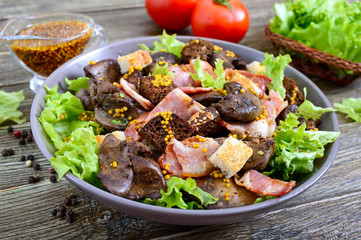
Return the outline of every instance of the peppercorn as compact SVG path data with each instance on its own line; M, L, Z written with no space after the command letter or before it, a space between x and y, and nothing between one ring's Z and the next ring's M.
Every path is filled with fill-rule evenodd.
M13 133L16 138L19 138L21 136L21 132L19 130L15 130L17 131L13 131L15 132Z
M27 159L26 164L27 167L31 167L33 165L33 161L32 160L28 160Z
M8 130L7 128L8 133L12 133L13 131L13 127L12 126L8 126Z
M39 163L35 163L33 166L34 170L39 170L40 168L40 164Z
M73 216L73 211L70 209L69 209L66 211L66 215L69 216Z
M73 216L68 216L67 215L66 220L68 223L73 223L74 219Z
M19 140L19 144L22 145L26 145L25 139L24 138L20 138Z
M52 174L56 174L56 172L54 168L49 168L49 173Z
M50 182L56 183L57 181L57 179L56 175L51 175L49 178Z
M57 209L53 209L51 212L52 216L56 216L58 212L58 210Z
M29 184L34 183L35 183L39 181L39 179L40 179L38 175L33 175L35 176L29 176L28 179L28 183L31 183Z
M33 162L34 158L34 155L29 154L28 156L27 154L27 160L32 160Z
M71 199L69 197L65 197L63 201L64 205L69 206L71 206Z
M14 150L12 149L4 149L2 152L2 156L10 156L14 155Z
M21 133L21 137L24 138L26 138L28 136L28 132L25 130L24 129Z
M64 215L66 211L66 207L62 205L58 207L58 212L62 212Z
M64 215L61 211L57 211L56 216L56 217L60 218L64 216Z
M26 158L23 154L20 158L20 161L24 162L26 159Z
M30 134L29 134L26 139L27 139L28 144L29 143L33 142L33 136Z

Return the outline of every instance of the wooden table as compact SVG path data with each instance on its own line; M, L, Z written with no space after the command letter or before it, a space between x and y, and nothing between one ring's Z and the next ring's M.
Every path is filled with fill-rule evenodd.
M285 239L289 238L310 239L356 239L361 237L361 147L361 125L347 120L342 115L338 114L341 132L341 145L336 158L332 166L319 182L306 192L289 202L281 208L238 223L221 226L191 227L162 224L132 217L114 210L86 196L64 179L57 183L50 183L49 178L49 163L41 154L35 143L20 146L15 138L7 132L7 125L0 126L0 151L10 147L15 149L15 155L10 157L0 157L0 239L139 239L143 238L214 239L222 238L233 239ZM162 29L155 25L149 17L144 7L144 1L111 0L105 1L85 0L81 1L69 0L60 1L38 0L16 0L12 1L0 0L0 23L13 16L38 14L52 12L75 12L87 14L107 30L110 42L138 36L151 35L159 35ZM25 123L13 127L20 130L30 130L29 113L34 95L27 86L31 75L17 63L4 46L0 46L0 89L10 91L24 90L25 100L19 108L29 120ZM251 15L251 25L247 34L240 43L260 50L272 52L272 45L264 36L264 27L273 14L272 4L282 1L264 0L243 0ZM361 97L361 80L349 86L343 87L324 80L312 79L324 92L332 103L338 102L347 97ZM71 224L51 216L51 210L62 203L64 198L74 192L78 197L78 204L73 208L75 215L75 222ZM20 155L33 154L41 167L40 171L25 167L24 163L19 161ZM27 184L27 177L36 173L41 176L41 181L35 184ZM191 30L188 28L178 34L191 35Z

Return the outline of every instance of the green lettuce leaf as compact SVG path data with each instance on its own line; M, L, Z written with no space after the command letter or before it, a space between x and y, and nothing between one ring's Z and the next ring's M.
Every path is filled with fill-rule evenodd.
M190 73L192 78L196 81L200 81L203 87L205 88L210 87L214 87L212 88L217 89L218 88L223 89L225 82L226 84L225 76L225 72L223 68L223 60L219 59L216 60L215 65L216 66L215 70L214 70L217 75L217 77L215 80L207 71L205 74L202 68L201 63L199 56L198 56L196 60L194 62L194 68L196 72L197 73Z
M350 118L357 122L361 122L361 98L348 98L342 100L342 103L335 103L334 106L337 110L345 114L346 114L346 118Z
M72 80L67 79L69 78L65 78L65 81L68 86L69 91L70 90L72 90L75 92L75 96L79 90L85 88L85 89L89 89L89 85L88 84L89 78L87 77L77 77L79 78Z
M327 112L336 111L335 109L331 108L324 108L315 106L311 101L307 100L306 99L307 92L305 87L304 89L304 93L305 99L303 103L298 107L298 110L296 114L297 117L303 116L306 121L310 119L317 120L325 113Z
M99 148L93 130L90 126L89 128L79 128L73 131L70 136L69 141L64 143L63 147L58 150L55 155L56 157L50 159L52 166L57 173L59 179L69 171L78 177L92 184L99 186L99 179L97 178L97 174L99 171L99 167L98 156Z
M275 17L270 20L270 29L274 32L298 41L312 48L318 49L333 55L356 62L361 62L361 41L360 37L361 29L361 1L355 1L350 3L346 0L296 0L279 3L274 4Z
M151 51L149 52L153 53L161 51L165 51L173 54L180 58L181 56L182 49L183 49L185 44L177 40L176 39L176 34L170 35L167 34L165 30L163 30L163 34L160 36L158 36L161 41L161 42L154 41L154 48L150 48L144 44L140 44L141 48L144 50Z
M170 71L169 72L169 68L168 63L167 63L162 66L161 66L157 64L156 65L152 74L152 76L159 75L167 75L167 74L171 76L172 77L174 77L174 73Z
M276 143L276 150L274 155L269 164L275 170L268 173L272 175L282 175L282 180L288 180L294 178L295 174L303 174L312 172L314 167L313 163L314 159L323 157L325 151L324 146L329 143L334 142L340 134L340 132L322 131L306 131L306 124L304 123L298 127L299 123L297 115L291 113L287 117L285 121L282 121L276 132L274 139Z
M283 85L284 71L291 61L291 57L288 54L284 55L280 55L275 58L274 58L273 54L271 54L265 53L265 60L261 62L261 65L264 65L266 69L264 75L265 75L271 79L272 79L268 87L269 90L273 90L278 93L284 100L286 92L286 91Z
M51 89L44 85L47 94L45 98L46 102L46 106L38 119L42 125L44 130L50 138L56 149L55 158L50 159L51 164L57 172L60 179L68 171L72 172L73 174L90 183L101 187L100 181L96 176L99 170L98 161L98 146L95 137L101 130L99 124L92 121L80 121L79 117L85 110L80 100L69 92L62 94L57 93L57 86Z
M195 180L191 178L187 178L186 180L176 177L171 177L167 182L167 192L161 191L162 198L156 200L152 200L148 198L144 201L146 203L170 208L175 207L186 209L201 209L205 206L208 206L210 204L215 204L219 199L215 198L210 194L197 187ZM194 197L198 199L197 202L193 200L189 201L187 198L187 195L191 195L194 199Z
M24 118L20 119L23 115L21 111L17 110L20 104L24 99L24 97L23 90L16 92L9 93L2 90L0 90L0 124L7 120L10 120L18 124L25 122L27 120Z
M264 202L264 201L276 198L276 196L263 196L258 198L257 198L253 204L258 204L256 203Z

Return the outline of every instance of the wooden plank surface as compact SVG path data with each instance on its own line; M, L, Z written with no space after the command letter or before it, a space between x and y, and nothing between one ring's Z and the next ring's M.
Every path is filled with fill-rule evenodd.
M42 155L34 142L20 147L17 140L6 131L6 124L0 125L0 151L11 147L15 149L15 156L0 157L0 239L159 239L291 239L359 239L361 235L360 197L361 193L361 137L361 125L345 119L343 115L338 114L341 132L341 145L335 161L322 179L310 189L278 209L241 222L222 226L191 227L162 224L132 217L114 210L86 196L65 180L55 183L49 181L49 163ZM79 12L87 14L106 29L110 42L138 36L160 34L162 30L151 21L144 8L144 0L128 1L124 0L100 1L88 0L80 1L68 0L64 1L26 0L18 0L14 1L0 0L0 23L10 17L55 12ZM26 98L19 108L28 119L34 94L28 89L28 79L32 76L18 64L4 46L0 46L0 89L8 91L23 89ZM240 43L264 51L273 51L272 46L263 35L264 26L272 15L272 4L282 1L266 0L244 0L251 16L251 26L246 36ZM360 79L350 86L342 87L324 80L312 79L324 92L332 103L338 102L347 97L361 97L361 88ZM50 212L55 207L62 204L63 198L73 193L77 196L77 205L72 208L75 214L75 222L71 224L51 216ZM39 171L26 167L24 163L19 161L21 155L33 154L36 162L40 163L41 167ZM34 174L39 174L42 180L36 184L27 184L27 177ZM28 121L23 124L14 126L20 130L29 130L30 126ZM191 35L191 30L188 28L179 34Z

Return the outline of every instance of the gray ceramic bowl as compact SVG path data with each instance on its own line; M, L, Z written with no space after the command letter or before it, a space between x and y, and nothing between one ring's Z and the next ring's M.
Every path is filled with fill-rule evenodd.
M91 197L115 209L130 215L152 220L171 224L192 225L224 224L239 221L268 211L279 206L305 191L318 181L330 166L335 158L339 143L339 139L335 142L327 146L324 158L315 160L315 168L319 170L307 175L297 183L297 187L289 193L281 197L263 202L258 204L235 208L212 210L193 210L171 209L149 205L119 197L110 193L97 188L91 185L71 174L66 174L65 178L82 191ZM127 54L139 49L139 44L144 43L149 46L153 46L153 41L158 40L158 37L142 37L116 42L100 49L79 56L66 63L49 76L45 83L47 86L52 87L59 84L59 92L65 92L67 87L65 83L64 78L74 79L80 76L84 76L83 69L91 59L95 61L110 58L115 59L118 54ZM31 110L31 126L35 140L43 155L48 159L52 158L54 154L54 147L37 119L45 105L45 91L42 87L37 93L33 102ZM323 107L331 107L330 103L318 87L302 74L289 66L286 70L286 76L294 79L297 83L300 89L307 88L308 92L307 98L312 101L315 105ZM210 40L215 44L225 49L231 50L245 59L248 63L256 60L261 62L264 58L264 54L259 51L240 45L217 40ZM323 117L320 130L339 131L337 119L335 113L328 113ZM179 36L178 40L185 42L189 41L191 37Z

